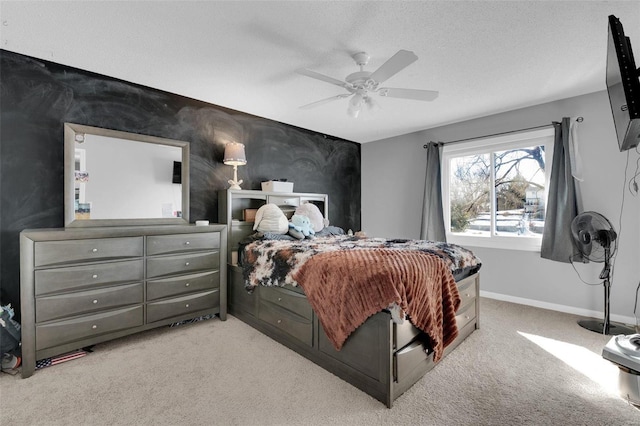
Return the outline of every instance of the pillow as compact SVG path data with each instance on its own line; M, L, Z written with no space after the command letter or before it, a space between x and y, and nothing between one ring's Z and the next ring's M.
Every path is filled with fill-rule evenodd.
M315 234L315 235L319 237L325 236L342 235L346 235L345 231L341 228L336 226L325 226L321 231Z
M269 232L279 234L286 234L289 229L288 221L285 215L277 205L270 203L260 207L256 213L253 229L262 232Z
M295 214L304 216L308 217L311 223L312 227L315 232L321 231L321 230L330 223L323 216L319 208L315 204L311 203L307 203L303 204L296 208Z

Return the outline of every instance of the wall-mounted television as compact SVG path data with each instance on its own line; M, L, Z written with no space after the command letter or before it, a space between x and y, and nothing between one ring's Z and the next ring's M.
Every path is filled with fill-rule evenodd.
M177 184L181 184L182 170L182 162L177 161L173 161L173 166L172 183Z
M610 15L608 20L609 24L606 75L606 84L615 126L620 152L636 147L640 142L640 70L636 67L630 40L624 33L623 25L617 17Z

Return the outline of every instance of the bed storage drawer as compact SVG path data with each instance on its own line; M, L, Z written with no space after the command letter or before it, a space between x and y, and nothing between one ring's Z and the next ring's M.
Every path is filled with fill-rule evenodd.
M34 266L37 267L57 265L82 262L91 262L143 256L143 237L125 237L121 238L114 238L92 239L60 241L48 241L35 243L35 259Z
M420 340L416 340L416 341L397 351L394 355L393 365L394 369L394 376L396 380L400 382L412 373L420 364L432 362L432 352L427 353L428 345Z
M147 300L154 300L172 296L206 290L209 289L219 288L219 270L215 270L202 273L186 275L162 279L150 280L147 283Z
M154 255L206 250L212 250L220 247L220 236L218 233L214 234L201 233L199 234L187 234L165 235L147 236L147 255Z
M211 291L193 294L177 298L167 299L147 304L147 323L150 323L177 316L182 316L194 312L207 309L212 309L219 306L219 302L220 294L218 289Z
M412 324L409 320L405 320L403 324L393 323L393 340L394 348L401 348L403 347L415 339L421 332L421 331Z
M313 324L310 319L300 316L271 302L261 300L258 315L259 319L268 323L285 332L309 346L313 346Z
M142 303L144 298L143 284L140 282L132 284L110 287L72 293L41 297L36 299L36 321L41 322L101 310Z
M313 315L312 309L305 295L300 293L294 292L286 289L273 287L274 288L264 288L260 293L260 299L271 303L292 312L309 320L311 320Z
M90 315L73 318L62 321L55 321L36 325L36 344L38 350L44 349L53 346L119 330L143 325L143 309L142 305Z
M456 322L458 330L462 329L468 324L475 319L476 315L476 303L469 303L466 305L459 309L456 315Z
M477 296L476 292L475 277L470 277L462 280L459 284L458 290L461 300L459 311L465 308L469 304L475 302L476 296Z

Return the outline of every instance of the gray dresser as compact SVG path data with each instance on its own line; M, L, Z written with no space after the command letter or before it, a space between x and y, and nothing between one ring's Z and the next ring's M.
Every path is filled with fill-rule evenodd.
M226 261L227 234L225 225L196 226L178 225L174 226L144 226L109 228L75 228L23 231L20 236L21 254L21 293L22 353L23 357L22 378L33 374L37 360L145 330L208 314L218 314L221 320L227 320Z

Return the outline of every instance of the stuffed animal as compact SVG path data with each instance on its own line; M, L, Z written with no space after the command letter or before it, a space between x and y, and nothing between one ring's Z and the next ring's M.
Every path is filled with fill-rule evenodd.
M324 218L319 208L315 204L311 203L303 204L296 208L295 214L304 216L308 217L311 223L312 227L315 232L320 232L324 227L329 225L329 221Z
M301 239L306 238L311 238L315 233L311 225L309 218L303 215L294 214L291 219L289 223L289 234L296 238Z
M280 234L286 234L289 229L287 218L280 208L275 204L269 203L260 207L256 213L253 229L262 232L268 232Z
M290 222L289 221L288 227L289 225L288 235L299 240L301 240L305 239L305 237L301 230L295 229L298 228L297 226Z

